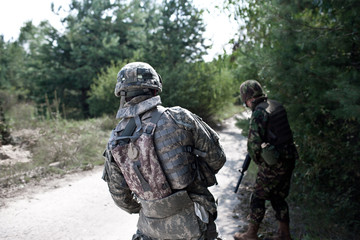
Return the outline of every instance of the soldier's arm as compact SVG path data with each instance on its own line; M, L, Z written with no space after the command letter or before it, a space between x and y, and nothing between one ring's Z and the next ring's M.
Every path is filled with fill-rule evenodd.
M133 213L137 213L140 211L141 205L135 200L131 191L128 186L122 173L121 172L120 168L117 166L115 162L111 162L108 166L110 171L108 173L108 178L104 181L107 181L108 187L112 197L116 205L125 211L132 214Z
M218 134L199 117L195 115L193 115L195 121L194 122L195 127L194 130L194 148L206 153L206 156L202 158L210 167L216 173L222 168L226 161L226 156L220 141Z
M252 114L249 125L248 144L247 143L248 151L248 152L252 160L257 164L261 164L261 160L260 156L261 152L261 145L264 141L265 133L265 128L268 117L267 113L262 109L256 109Z
M199 155L211 168L214 173L218 172L224 164L226 160L226 157L222 147L219 141L219 137L215 131L208 127L206 123L201 120L198 116L183 108L179 107L173 107L168 110L168 112L175 122L180 126L187 130L192 132L194 141L193 146L195 150L199 150L199 152L194 152L194 154ZM205 157L202 153L206 154Z

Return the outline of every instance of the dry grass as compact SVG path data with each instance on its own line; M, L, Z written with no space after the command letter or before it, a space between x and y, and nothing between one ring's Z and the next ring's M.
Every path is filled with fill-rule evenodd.
M108 117L79 121L59 119L42 119L36 118L31 105L22 104L11 109L8 116L11 127L11 133L13 140L13 144L1 147L0 152L0 186L2 195L14 188L21 187L29 182L38 181L43 178L52 177L60 177L65 174L92 169L96 165L102 165L104 161L102 154L109 136L109 132L113 128L117 121Z

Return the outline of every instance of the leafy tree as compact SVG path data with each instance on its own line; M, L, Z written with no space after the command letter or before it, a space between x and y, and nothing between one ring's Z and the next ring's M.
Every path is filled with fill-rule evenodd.
M115 1L103 0L87 0L79 1L73 0L70 5L69 15L62 20L66 28L64 35L60 33L46 22L41 23L38 28L29 23L22 29L21 43L28 46L31 59L28 66L30 81L34 83L32 91L38 102L44 102L44 95L48 96L50 100L55 98L55 92L67 109L67 116L78 117L89 116L88 93L93 80L102 69L110 65L112 61L127 59L135 55L141 55L142 44L145 42L140 38L143 21L138 14L133 14L135 8L140 8L140 0L135 0L126 4L119 0Z
M217 112L223 102L229 100L228 95L231 99L233 94L225 95L230 91L217 92L221 89L230 81L225 69L216 69L212 68L212 64L207 64L203 62L202 57L210 46L205 45L203 34L205 30L205 26L202 17L203 11L195 8L191 0L164 0L160 8L160 14L153 14L149 16L151 18L146 27L147 33L144 60L152 64L163 77L163 101L166 106L171 106L178 105L187 108L203 117L206 121L211 121L211 117ZM221 81L222 74L227 77Z
M215 70L217 63L207 64L203 63L202 56L207 52L202 35L205 29L202 19L202 11L197 10L193 5L191 0L165 0L160 4L153 0L134 0L127 2L119 0L114 1L104 0L72 0L68 14L62 21L65 27L65 33L60 33L45 20L35 27L31 22L26 22L22 28L18 43L23 52L24 71L20 74L24 80L24 88L29 90L29 94L38 104L40 110L47 111L52 104L65 115L72 118L81 118L89 116L96 116L112 112L112 106L118 104L116 100L105 97L105 89L109 89L109 93L114 92L110 82L111 74L115 85L118 64L110 66L112 62L123 62L127 59L149 62L164 78L164 105L182 105L189 108L205 118L210 118L228 98L226 84L231 84L231 77L225 68ZM190 97L191 102L187 101Z
M207 46L204 45L204 40L202 36L205 29L204 24L201 17L203 13L192 6L192 1L184 0L163 1L161 6L152 5L151 1L145 2L130 11L136 16L137 22L135 30L141 39L145 38L141 45L142 49L135 54L133 57L149 63L163 76L163 89L162 98L164 105L169 106L179 105L188 109L198 114L208 121L212 121L212 116L216 113L228 102L233 102L232 76L225 66L220 68L222 60L216 61L212 63L204 63L201 58L206 52ZM90 99L92 111L98 115L102 115L100 106L111 106L111 108L106 108L105 113L114 113L113 100L105 96L107 94L112 96L113 88L115 84L116 74L122 66L115 70L113 66L104 72L92 87L91 95ZM143 28L143 32L138 30ZM116 106L118 106L118 101L116 101Z
M5 89L14 91L16 89L20 91L25 91L23 94L25 95L26 91L24 80L22 79L22 75L24 71L24 63L26 60L26 53L22 47L17 41L13 42L5 42L3 36L0 36L0 89Z
M170 76L164 75L163 80L163 89L162 98L165 105L170 106L178 105L186 108L202 117L202 118L214 126L216 119L212 118L225 106L234 102L234 91L233 76L226 66L221 66L222 59L210 63L200 62L189 64L188 63L178 64L177 67L171 69ZM167 77L172 77L177 81L168 81Z
M116 114L116 109L118 109L120 103L118 98L114 95L114 90L116 82L116 77L118 72L121 67L127 63L120 63L114 64L114 62L111 66L106 69L102 70L91 86L90 96L89 99L90 113L95 116L100 116L104 114L115 116Z
M205 45L203 35L205 28L202 18L202 9L201 11L195 8L191 0L163 0L161 7L160 13L155 14L148 17L151 21L147 25L147 43L145 47L146 56L144 54L144 59L149 62L151 62L154 67L158 68L161 66L174 67L179 63L201 61L204 54L209 46Z
M166 76L163 77L163 91L161 95L165 106L181 106L186 108L199 115L211 124L216 124L214 116L225 106L234 102L233 96L234 94L233 79L232 74L227 67L223 65L224 60L220 59L209 63L202 62L177 64L177 67L172 69L172 72L178 77L179 81L175 82L175 85L169 85ZM115 115L114 114L119 106L119 99L115 97L113 93L116 81L117 72L127 63L122 61L121 63L113 64L108 68L102 71L94 81L91 87L89 102L91 113L96 116L100 116L103 114ZM185 66L188 71L182 71Z
M237 42L238 48L234 59L241 63L236 71L248 73L244 56L248 55L257 77L269 92L269 96L284 102L287 108L301 156L295 172L296 196L300 202L306 203L315 214L332 213L322 220L340 224L354 233L359 227L359 203L360 191L357 183L360 179L359 164L360 97L359 66L360 59L359 28L360 19L357 13L360 9L358 1L282 1L278 0L266 1L251 0L244 4L239 1L228 1L230 7L237 6L237 16L245 20L245 36ZM320 232L318 228L313 232Z
M124 27L117 28L117 25L113 23L112 16L108 12L115 11L115 5L110 3L110 1L100 0L89 1L80 2L76 1L72 1L69 14L64 20L67 26L65 34L58 39L58 46L51 47L58 56L55 59L64 72L62 80L64 88L63 93L63 97L65 100L68 95L78 98L78 101L73 101L72 97L68 103L77 102L81 104L80 108L87 117L89 113L87 99L91 84L93 80L103 67L109 65L112 60L121 59L125 51L121 51L126 47L122 43L126 41L122 39L126 34ZM116 18L120 16L124 18L119 10L115 14ZM117 19L116 23L122 23Z

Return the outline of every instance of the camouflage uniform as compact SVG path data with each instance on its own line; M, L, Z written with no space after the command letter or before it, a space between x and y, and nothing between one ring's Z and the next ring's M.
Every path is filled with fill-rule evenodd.
M267 129L269 118L269 114L263 108L256 108L256 106L262 102L268 101L266 97L260 97L253 102L253 110L250 122L248 140L248 151L251 158L258 166L258 172L251 200L251 213L249 217L251 222L258 223L262 222L265 212L265 200L270 200L273 207L276 213L276 219L282 222L289 222L289 215L288 206L285 200L289 193L291 176L295 165L295 161L297 157L297 152L293 143L289 142L278 147L279 157L278 161L274 165L270 165L261 157L262 145L266 140Z
M202 158L214 173L218 172L225 162L225 155L214 151L213 143L208 140L209 134L199 122L198 117L187 110L180 107L167 108L161 116L154 131L154 143L156 152L167 181L171 188L170 192L146 194L140 196L131 190L142 186L134 186L132 176L126 173L127 169L121 170L118 164L110 159L121 159L116 151L106 151L107 159L104 170L103 178L108 184L109 190L114 201L120 208L130 213L139 213L138 230L132 239L146 239L150 240L171 239L217 239L215 220L217 215L217 207L214 197L208 189L209 184L205 181L198 164L196 154L190 152L181 155L177 150L184 146L173 149L178 144L183 143L197 150L199 155L206 152L206 157ZM152 112L161 106L160 96L146 95L134 96L119 109L117 117L122 119L115 129L119 134L124 130L131 117L140 116L142 132L150 122ZM112 135L106 149L114 149ZM139 145L141 150L148 147ZM181 156L179 159L170 156Z
M243 233L237 231L234 235L234 240L259 240L258 233L260 224L265 214L265 201L269 200L276 213L275 216L279 224L278 231L278 235L270 239L277 240L291 240L291 236L289 226L289 213L288 206L285 200L289 193L290 183L292 172L294 168L297 155L297 151L293 142L292 132L289 125L285 108L278 101L267 99L259 82L255 80L247 80L240 85L240 96L243 103L252 110L250 121L248 140L248 153L253 161L258 165L258 171L254 188L250 203L251 211L249 217L250 222L247 231Z

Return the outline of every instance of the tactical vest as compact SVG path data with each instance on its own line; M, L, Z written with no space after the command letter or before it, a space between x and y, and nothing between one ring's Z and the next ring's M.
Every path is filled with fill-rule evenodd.
M156 124L165 109L159 107L152 111L151 115L151 119L149 122L141 124L141 129L137 129L134 134L128 130L131 126L131 122L136 120L131 119L120 136L115 136L119 134L113 133L111 142L116 146L110 150L115 161L121 170L130 189L140 198L146 200L156 200L164 198L170 195L172 191L160 164L154 147L153 136L156 128ZM133 139L130 141L125 139Z
M171 116L165 113L162 118L158 121L157 130L154 135L155 146L164 171L170 184L172 189L184 189L193 181L196 175L196 156L194 153L195 149L194 148L193 136L191 132L178 125Z
M267 142L274 146L279 147L285 144L293 142L293 138L289 123L287 118L287 114L285 108L278 102L274 100L269 100L259 103L255 108L255 110L260 109L264 109L269 115L269 119L266 128L267 129L265 138Z

